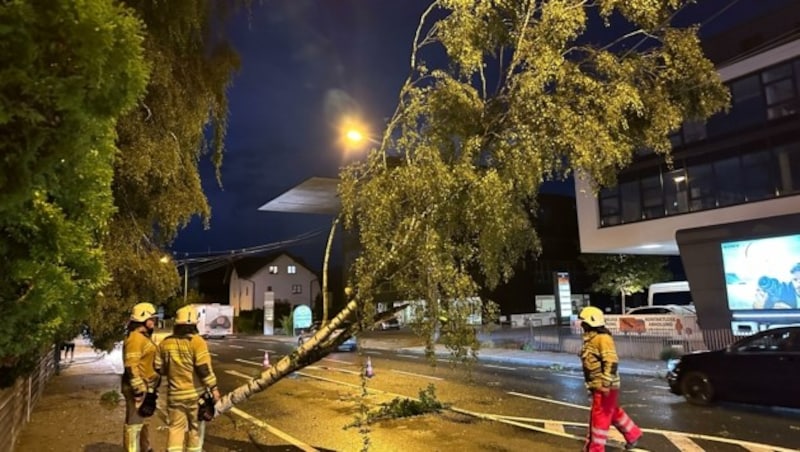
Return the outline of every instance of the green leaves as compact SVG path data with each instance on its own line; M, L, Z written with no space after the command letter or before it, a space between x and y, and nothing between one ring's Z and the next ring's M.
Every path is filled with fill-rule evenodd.
M646 148L667 155L671 148L667 135L687 119L703 119L725 107L729 97L711 63L702 54L695 28L674 29L668 21L684 0L606 0L592 3L576 0L518 1L484 0L442 0L432 5L439 10L422 18L413 51L411 76L400 91L397 110L387 124L382 147L373 151L364 162L344 169L339 192L345 225L356 235L362 249L352 268L352 282L364 309L369 309L372 294L389 285L404 300L425 300L417 314L419 329L433 340L444 338L456 356L468 356L464 349L474 344L464 320L452 310L477 292L479 280L491 287L510 277L514 264L526 254L538 252L539 242L531 217L540 185L546 180L561 179L576 171L598 185L614 184L617 172L632 162L635 151ZM585 34L591 15L607 19L616 14L628 20L630 25L613 44L588 42ZM451 58L443 68L420 62L430 48ZM652 272L627 276L615 285L631 290ZM434 24L424 22L429 17L440 17Z
M669 280L671 275L666 268L667 260L664 256L630 255L618 254L620 255L588 254L582 256L581 260L587 268L588 272L597 278L592 288L593 290L607 293L611 295L622 294L628 296L642 291L654 283Z

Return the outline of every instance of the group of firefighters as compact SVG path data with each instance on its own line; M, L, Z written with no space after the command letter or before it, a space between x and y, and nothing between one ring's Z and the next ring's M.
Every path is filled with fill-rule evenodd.
M132 309L128 326L128 333L123 344L124 372L122 378L122 392L126 402L126 410L124 430L124 447L127 452L145 452L152 451L146 420L155 412L158 390L162 376L166 378L167 384L168 452L202 452L205 421L213 418L213 407L220 397L207 344L197 331L198 313L190 306L180 308L176 313L173 333L156 346L152 336L157 319L156 308L150 303L139 303Z
M145 421L155 410L157 391L162 375L167 379L168 452L202 452L205 420L210 420L214 413L203 412L203 406L211 408L220 397L207 345L203 338L197 334L197 313L190 305L177 310L173 334L157 345L151 340L157 317L155 308L149 302L135 305L131 313L127 336L123 344L124 367L122 390L126 403L124 442L127 452L146 452L151 450L148 431ZM622 433L626 441L625 449L633 449L643 434L641 430L618 404L620 381L618 370L619 361L612 336L605 326L604 315L600 309L590 306L583 309L579 315L583 331L583 345L580 355L587 389L591 397L590 423L584 450L588 452L604 452L611 424Z

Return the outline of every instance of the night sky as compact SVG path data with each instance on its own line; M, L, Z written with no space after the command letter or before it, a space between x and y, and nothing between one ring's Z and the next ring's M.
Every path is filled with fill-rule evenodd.
M335 177L346 155L338 142L337 120L347 111L356 110L377 135L396 105L397 93L408 74L411 43L421 14L430 2L426 0L277 0L255 2L250 11L235 17L228 33L242 60L242 67L235 77L230 92L230 123L222 172L223 188L217 186L210 163L202 162L201 170L205 190L212 208L211 228L205 231L197 220L181 233L172 247L177 257L217 251L234 250L287 240L309 231L322 230L318 238L289 250L305 259L315 269L320 269L327 230L332 218L323 216L261 212L257 208L311 176ZM676 19L680 24L705 22L701 35L708 36L794 0L699 0L700 4L687 7ZM550 183L542 191L573 194L572 183ZM619 31L596 28L590 36L599 41L619 35Z

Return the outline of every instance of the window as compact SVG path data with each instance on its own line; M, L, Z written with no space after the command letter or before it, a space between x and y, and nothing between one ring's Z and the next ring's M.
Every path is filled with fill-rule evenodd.
M754 201L763 199L774 196L775 192L775 174L772 170L770 151L761 151L756 153L748 154L743 155L741 159L744 178L744 186L746 201Z
M643 209L643 219L659 218L664 216L664 205L660 174L646 177L641 180L642 199Z
M664 194L666 214L669 215L679 213L688 212L687 178L685 170L681 169L676 169L665 174L664 179Z
M642 219L641 199L639 187L639 180L637 179L632 181L626 182L620 184L620 195L622 207L622 222L624 223L638 221Z
M687 167L687 181L689 193L689 210L696 211L704 210L716 207L714 193L713 172L711 164L706 163L704 164L694 165Z
M601 226L608 226L615 225L620 223L619 200L618 191L616 187L602 188L599 194L600 200L600 220Z
M735 127L741 127L763 122L765 121L764 104L759 77L757 74L736 81L731 84L732 102L731 110L726 119Z
M301 294L302 292L302 285L298 284L293 284L292 287L292 294Z
M787 331L775 331L747 340L740 342L736 348L737 351L742 352L772 352L781 351L789 341L791 337L791 333Z
M713 166L718 193L717 194L717 203L719 207L740 203L744 201L744 196L739 186L741 183L742 177L740 163L738 157L734 157L715 162Z
M778 168L780 173L779 182L779 195L796 193L800 191L800 143L796 143L791 145L780 147L776 149L777 160Z
M276 265L270 265L269 268L269 274L278 274L278 266Z
M707 137L706 127L704 122L691 121L684 124L683 129L683 133L684 139L686 144L693 142L702 140Z
M296 274L296 266L294 265L288 265L287 268L287 273L290 274Z

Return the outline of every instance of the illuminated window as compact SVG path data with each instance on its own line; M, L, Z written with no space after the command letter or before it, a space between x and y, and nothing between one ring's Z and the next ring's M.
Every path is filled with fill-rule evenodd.
M269 268L269 273L272 274L278 274L278 266L276 265L270 265Z
M287 268L287 273L290 274L296 274L296 266L294 265L288 265Z

